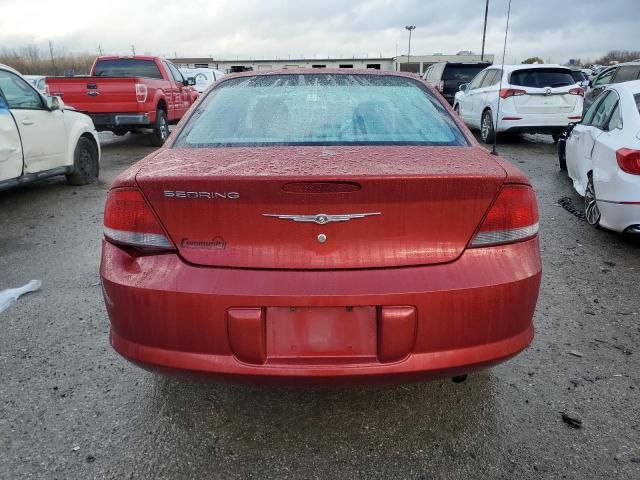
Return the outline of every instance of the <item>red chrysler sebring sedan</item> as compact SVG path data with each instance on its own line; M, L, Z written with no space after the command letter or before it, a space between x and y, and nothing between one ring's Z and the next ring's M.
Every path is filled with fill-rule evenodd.
M225 77L200 98L164 147L125 171L112 185L105 207L101 277L114 348L129 360L150 369L201 374L220 380L302 383L343 383L454 377L504 361L524 349L533 340L533 318L541 276L536 198L527 177L507 162L484 151L436 92L414 76L391 72L290 70Z

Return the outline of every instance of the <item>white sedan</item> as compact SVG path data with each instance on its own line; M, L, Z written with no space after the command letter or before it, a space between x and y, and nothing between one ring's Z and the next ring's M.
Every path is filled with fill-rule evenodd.
M82 185L95 182L99 175L100 146L94 125L90 117L72 110L65 109L62 101L57 97L45 96L15 70L0 63L0 190L49 177L65 174L69 184Z
M566 168L576 190L584 199L585 215L588 223L615 231L640 234L640 80L611 85L588 110L581 123L575 125L568 134L565 145L559 145L560 169Z

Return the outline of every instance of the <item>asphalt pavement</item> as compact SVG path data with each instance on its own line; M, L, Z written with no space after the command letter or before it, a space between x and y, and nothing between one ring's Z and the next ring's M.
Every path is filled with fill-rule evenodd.
M104 137L100 183L84 187L69 187L59 178L0 194L0 289L23 285L33 278L42 280L42 290L23 297L0 317L0 479L82 479L99 478L184 479L188 478L261 479L304 479L396 478L419 479L640 478L640 243L590 226L556 204L565 195L580 203L565 175L560 175L549 136L520 136L497 145L501 154L531 176L539 198L544 276L535 319L537 335L530 349L503 365L470 376L465 383L441 381L396 386L304 389L198 383L153 375L126 362L109 347L107 319L98 278L103 206L109 184L125 168L152 151L142 136Z

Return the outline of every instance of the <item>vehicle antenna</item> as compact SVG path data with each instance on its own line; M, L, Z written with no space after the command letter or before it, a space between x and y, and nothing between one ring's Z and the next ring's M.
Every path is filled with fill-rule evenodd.
M511 4L511 0L509 0L506 25L503 51L501 69L499 92L502 90L502 81L504 74L504 66L506 51L508 33L510 14ZM497 155L497 130L499 115L501 98L499 94L498 99L496 117L496 123L494 129L493 148L490 154Z

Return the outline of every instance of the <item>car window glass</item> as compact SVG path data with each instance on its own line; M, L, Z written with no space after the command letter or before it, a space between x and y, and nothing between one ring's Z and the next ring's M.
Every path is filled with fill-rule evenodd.
M211 91L189 119L175 143L175 147L201 147L273 145L468 145L464 135L437 97L419 83L404 77L364 75L305 75L273 75L245 77L224 81Z
M166 62L166 64L173 78L176 82L183 83L184 79L182 75L176 67L172 64L168 62Z
M614 73L615 73L615 69L610 69L612 70L607 71L602 74L594 81L593 86L600 86L609 84Z
M558 87L573 85L575 83L569 69L563 68L527 68L525 69L517 70L512 73L510 83L513 85L533 88Z
M442 80L447 81L453 81L459 84L469 82L480 72L488 66L485 64L476 65L472 64L457 64L453 63L451 64L447 64L443 71Z
M610 91L608 94L598 105L591 120L591 125L597 128L601 129L605 129L610 117L618 102L618 98L616 94Z
M40 109L44 108L42 97L25 81L13 73L6 71L0 71L0 92L6 100L10 108L15 109Z
M123 58L122 59L104 60L100 60L96 62L94 76L113 77L139 77L157 79L163 79L162 75L156 63L152 60L143 60Z
M635 94L634 97L635 102L639 113L640 113L640 94Z
M622 120L620 112L620 105L619 101L615 103L615 107L612 113L609 121L606 127L606 131L611 131L622 126Z
M484 79L486 75L487 71L483 71L476 76L469 85L468 89L471 90L479 87Z
M618 68L618 69L614 79L613 78L614 83L619 83L633 80L637 79L640 72L640 66L622 66Z
M609 94L609 92L606 92L598 98L597 98L595 102L591 104L591 105L586 112L583 117L581 124L586 125L591 125L592 120L599 106L602 102Z
M495 79L497 75L497 70L493 69L492 70L488 70L486 75L482 82L481 86L482 88L490 86L494 84L495 83Z

